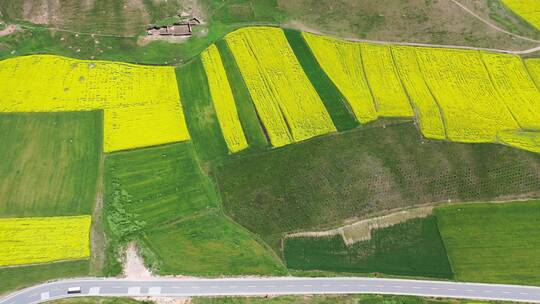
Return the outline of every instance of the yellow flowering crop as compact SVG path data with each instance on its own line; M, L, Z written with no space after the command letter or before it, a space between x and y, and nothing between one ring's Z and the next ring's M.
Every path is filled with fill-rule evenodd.
M494 87L483 63L479 52L474 51L428 48L416 48L417 58L427 84L441 108L446 124L446 133L449 140L464 142L493 142L497 140L497 133L502 130L514 130L520 128Z
M208 80L210 90L214 106L222 132L230 152L237 152L244 149L248 146L240 121L234 99L218 49L215 45L212 45L200 55L201 57Z
M0 112L50 112L67 111L104 110L106 119L104 130L104 150L107 152L154 145L190 139L188 133L179 99L179 94L174 69L170 67L154 67L102 61L87 61L49 55L32 55L0 61ZM126 140L137 136L145 140ZM143 117L133 116L144 113Z
M540 93L528 73L520 57L513 55L481 52L482 58L491 77L492 82L508 108L518 122L522 129L535 129L540 130Z
M415 107L417 113L421 131L425 137L435 139L445 139L446 137L444 124L440 109L437 103L426 84L416 58L415 48L403 46L393 46L392 49L398 73L409 96Z
M540 31L540 1L536 0L502 0L502 2L517 14L535 27Z
M91 218L90 216L64 216L65 217L8 218L0 219L0 257L0 266L8 266L41 263L63 260L87 258L90 254L89 245Z
M324 105L291 49L282 30L278 28L264 27L252 27L238 30L226 36L226 40L231 50L254 102L256 108L274 146L282 146L294 141L301 141L319 135L335 131L335 127Z
M390 46L386 45L380 45L361 43L361 51L363 64L367 79L375 100L376 108L379 116L390 117L411 117L414 115L407 95L404 90L399 77L393 60Z
M374 106L373 98L366 80L361 58L360 48L360 44L323 36L316 35L304 32L303 36L319 64L324 71L343 95L346 99L357 119L362 123L367 123L377 119L377 113Z
M530 75L538 89L540 89L540 58L533 58L529 59L525 60L526 67Z
M499 133L499 141L513 147L533 152L540 153L540 131L536 132L518 131L507 131Z

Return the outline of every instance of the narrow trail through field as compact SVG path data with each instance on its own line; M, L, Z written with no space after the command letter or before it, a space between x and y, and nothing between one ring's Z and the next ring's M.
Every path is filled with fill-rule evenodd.
M537 43L540 43L540 40L537 40L519 35L512 33L501 28L495 25L489 21L483 18L471 10L467 7L456 0L449 0L451 1L457 5L465 11L474 17L487 25L497 31L510 35L519 39Z

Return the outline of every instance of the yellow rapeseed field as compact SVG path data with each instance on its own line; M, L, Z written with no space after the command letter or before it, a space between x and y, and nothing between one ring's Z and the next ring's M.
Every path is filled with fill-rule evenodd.
M227 43L231 50L254 102L258 113L274 146L282 146L295 141L299 141L323 134L336 131L335 127L324 105L291 49L282 30L278 28L264 27L251 27L238 30L226 36Z
M501 0L505 5L512 10L518 15L531 24L539 30L540 30L540 1L536 0Z
M373 95L377 111L379 116L388 117L411 117L414 115L407 95L404 90L399 77L392 57L391 48L389 45L381 45L362 43L361 48L362 60L367 79Z
M498 131L507 130L515 130L520 128L494 87L483 63L479 52L475 51L429 48L416 48L417 58L427 84L441 108L446 124L446 132L448 140L464 142L496 142Z
M189 136L183 114L174 69L170 67L152 67L113 62L79 60L49 55L34 55L7 59L0 62L0 112L36 112L79 111L103 109L105 113L104 140L104 150L108 152L186 140ZM142 139L135 139L136 135Z
M446 137L444 122L440 109L437 103L426 84L416 58L415 50L413 47L401 46L393 46L392 49L398 73L407 92L414 106L422 133L425 137L435 139L445 139Z
M529 59L525 60L526 67L530 75L538 89L540 90L540 58L533 58Z
M200 55L201 57L208 80L211 96L221 129L230 152L238 152L248 147L248 145L239 118L234 99L218 49L215 45L212 45Z
M90 253L89 246L91 216L64 216L65 217L8 218L0 219L0 257L0 266L9 266L40 263L64 260L88 258Z
M360 48L360 44L324 36L316 35L304 32L303 36L319 64L341 93L345 97L357 119L364 124L377 119L377 113L374 104L373 98L366 80L362 64Z
M513 55L482 52L482 58L491 77L493 83L499 94L521 127L525 129L533 129L540 130L540 93L528 73L520 57Z
M510 146L529 151L533 152L540 153L540 131L536 132L520 131L506 131L499 133L499 141Z

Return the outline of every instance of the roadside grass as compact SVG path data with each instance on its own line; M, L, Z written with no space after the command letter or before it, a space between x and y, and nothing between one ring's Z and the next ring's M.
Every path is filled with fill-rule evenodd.
M540 276L537 271L540 266L540 234L538 227L540 220L540 200L499 204L487 203L463 204L440 207L435 209L435 213L438 219L439 227L456 279L460 281L467 281L535 285L540 285Z
M451 279L453 275L437 226L437 220L433 215L425 218L409 220L403 223L372 231L372 236L370 240L357 242L351 245L347 246L340 235L328 237L294 237L285 239L284 250L284 257L288 268L303 270L317 270L337 272L381 273L393 275L402 275L420 277L430 277Z
M39 113L0 113L0 158L5 161L0 162L0 217L54 216L91 214L95 200L99 165L102 148L102 114L98 111L88 112Z
M357 217L363 218L379 212L421 204L445 201L471 201L513 197L537 197L540 193L540 155L493 144L465 144L423 140L412 123L402 123L383 127L366 127L328 136L321 137L297 144L252 155L234 155L212 163L211 170L221 195L224 210L231 218L266 241L276 252L280 252L280 239L285 232L319 229L337 226L346 219Z
M139 301L134 299L128 298L114 298L92 297L74 297L76 298L71 298L49 301L45 303L52 304L152 304L155 302L149 301Z
M186 120L191 137L198 155L203 162L228 154L228 149L221 130L209 90L207 78L200 57L198 57L193 60L182 67L176 70L177 78Z
M186 219L162 228L157 228L148 232L145 241L157 257L160 274L208 275L212 276L221 275L286 275L287 271L277 256L272 252L256 241L250 233L217 212L211 212Z
M106 229L110 242L105 273L112 275L120 274L121 268L117 259L123 247L131 240L135 240L139 243L146 264L157 273L162 274L180 273L197 275L256 274L285 274L285 269L278 257L254 236L240 226L232 222L221 213L219 198L208 177L204 174L196 157L193 145L190 141L169 145L111 154L105 159L105 211Z
M235 101L239 117L247 140L249 145L248 149L255 150L259 150L268 147L268 141L258 117L253 101L231 51L227 45L226 40L222 39L216 42L216 46L218 47L227 75Z
M350 109L346 105L347 101L341 94L337 88L322 69L302 36L300 31L285 29L284 31L289 43L300 63L304 71L317 91L330 115L338 131L342 131L352 129L359 125Z
M87 276L89 272L89 260L81 260L79 261L73 261L53 263L30 266L22 267L16 267L0 268L0 294L11 292L15 290L27 287L50 280L73 277L80 277Z

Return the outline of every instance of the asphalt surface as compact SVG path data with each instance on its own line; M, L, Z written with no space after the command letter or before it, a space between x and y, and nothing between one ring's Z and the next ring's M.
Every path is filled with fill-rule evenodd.
M200 296L286 295L303 294L358 294L362 293L381 294L414 295L419 296L514 301L540 303L540 287L509 285L465 283L434 281L367 278L247 278L237 279L233 278L213 279L159 279L144 281L117 279L104 279L96 278L65 280L47 283L28 288L12 294L0 300L0 304L20 304L41 303L55 299L80 296L169 296L173 297ZM67 294L68 287L81 287L82 294Z

